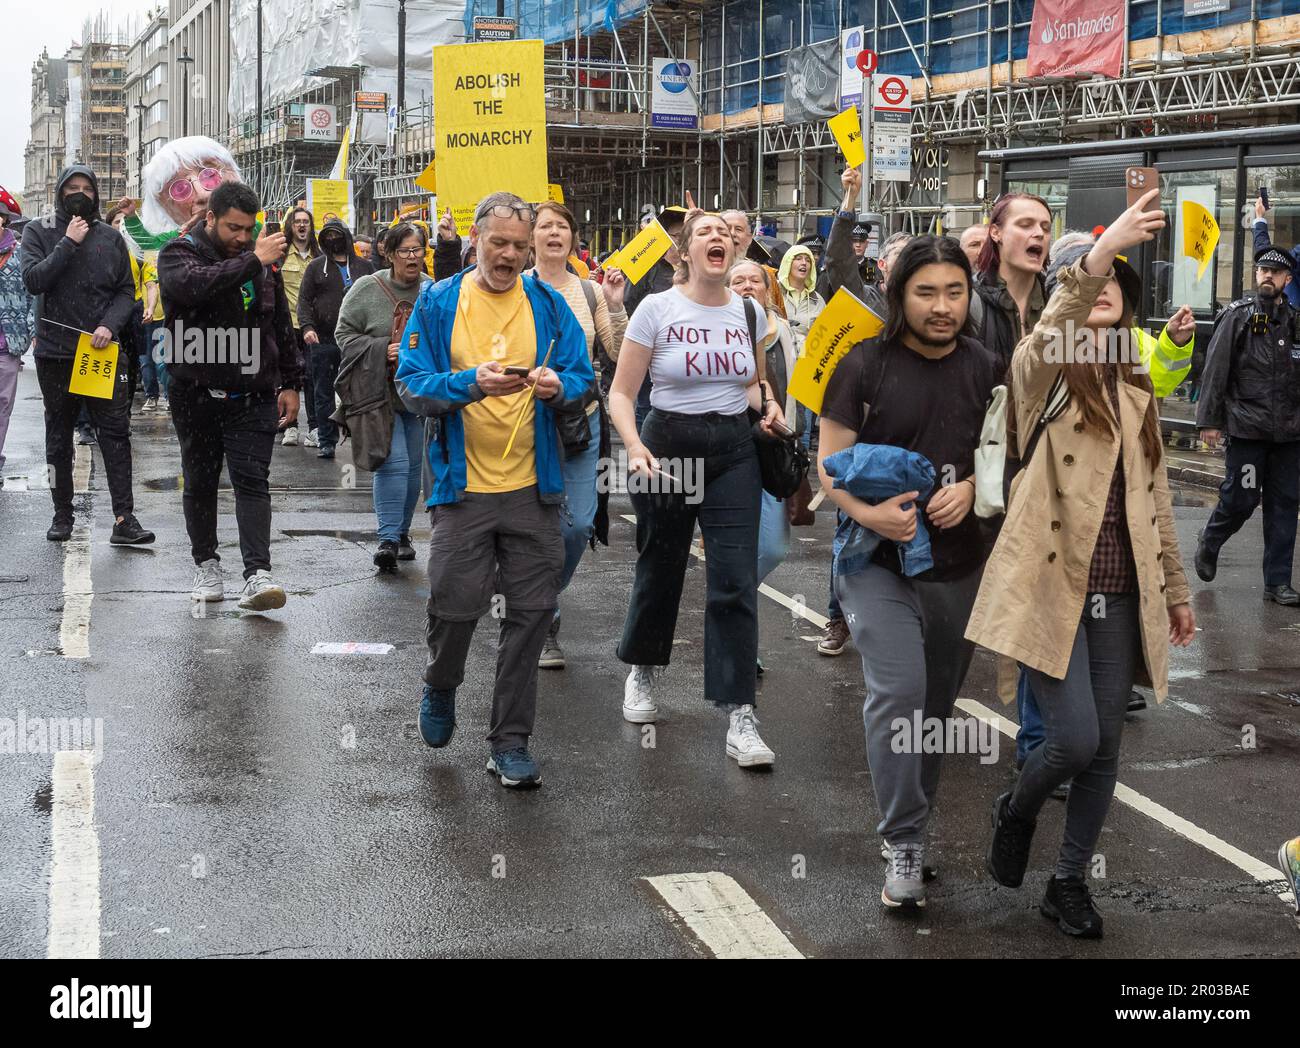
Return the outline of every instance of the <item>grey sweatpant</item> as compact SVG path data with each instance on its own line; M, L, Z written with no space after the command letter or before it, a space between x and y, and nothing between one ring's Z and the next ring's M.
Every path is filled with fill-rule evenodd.
M536 486L506 493L465 493L460 501L433 509L428 575L430 584L426 630L428 661L423 681L436 690L453 690L462 684L469 647L478 621L489 610L500 620L489 742L494 753L526 745L533 730L536 705L538 658L557 605L564 555L558 506L541 503Z
M897 717L912 723L914 712L921 711L923 718L947 719L972 658L974 645L963 637L982 574L980 567L958 580L946 582L914 582L872 563L860 573L834 579L835 593L862 661L867 694L863 712L869 766L881 818L876 830L891 844L923 843L926 825L937 793L941 753L921 753L919 744L905 747L905 752L895 752L893 723Z

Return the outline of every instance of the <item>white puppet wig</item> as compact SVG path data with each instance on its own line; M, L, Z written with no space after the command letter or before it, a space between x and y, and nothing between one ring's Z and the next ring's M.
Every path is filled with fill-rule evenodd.
M214 160L234 171L236 179L241 178L238 166L230 152L216 141L205 136L187 136L167 142L144 167L142 173L142 209L140 218L146 229L155 235L180 229L181 225L168 213L163 202L167 185L184 169L200 169L207 162Z

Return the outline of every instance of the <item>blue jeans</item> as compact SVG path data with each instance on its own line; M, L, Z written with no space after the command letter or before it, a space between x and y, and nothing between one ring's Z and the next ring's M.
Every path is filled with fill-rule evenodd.
M827 617L831 620L844 619L844 615L841 609L838 597L835 591L834 565L832 560L832 569L830 575L828 607ZM839 532L839 526L845 518L842 510L837 510L836 521L836 536ZM833 558L838 551L833 545Z
M146 398L157 398L160 394L161 373L165 365L156 361L154 352L155 344L153 333L161 327L163 323L150 321L141 325L141 342L139 354L140 378L141 386Z
M764 490L762 497L758 541L758 559L757 574L759 583L763 582L772 571L782 563L788 554L790 542L790 525L784 504Z
M1029 675L1025 668L1020 666L1016 696L1016 702L1020 726L1016 738L1016 766L1023 766L1029 752L1041 745L1045 738L1044 726L1031 685Z
M592 437L588 447L576 456L566 458L562 465L567 507L561 515L561 529L565 552L565 559L560 584L561 593L567 588L590 542L597 509L597 469L599 458L601 431L601 417L599 410L588 416Z
M403 411L395 411L393 437L389 456L374 474L373 485L373 500L378 523L378 536L380 541L399 541L400 537L409 532L415 506L419 499L421 481L424 426L422 417Z
M322 341L311 347L313 369L310 384L305 394L314 405L315 426L321 448L334 448L338 440L338 427L330 418L335 409L335 384L341 361L341 351L335 343Z

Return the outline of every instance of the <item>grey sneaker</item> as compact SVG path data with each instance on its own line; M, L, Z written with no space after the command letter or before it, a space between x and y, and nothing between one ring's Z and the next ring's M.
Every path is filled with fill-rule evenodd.
M566 664L564 652L558 642L559 621L557 617L552 623L545 638L538 662L539 668L554 669L564 669Z
M274 610L283 607L286 602L286 594L282 587L274 583L269 571L262 569L248 577L241 592L238 604L240 609L256 611Z
M928 864L923 864L922 869L923 882L928 883L938 878L939 872L938 867ZM884 861L889 862L892 856L892 850L887 840L881 837L881 847L880 849L881 857Z
M737 760L738 765L743 768L774 765L775 754L763 741L757 731L757 718L752 705L746 704L731 712L726 742L726 751L728 756Z
M925 889L923 877L924 846L918 843L906 843L891 846L889 863L884 886L881 893L881 901L888 909L904 908L912 909L925 907Z
M303 440L303 447L320 448L318 429L311 429Z
M219 602L224 600L224 587L223 574L218 560L210 559L196 566L191 596L193 600L201 602Z

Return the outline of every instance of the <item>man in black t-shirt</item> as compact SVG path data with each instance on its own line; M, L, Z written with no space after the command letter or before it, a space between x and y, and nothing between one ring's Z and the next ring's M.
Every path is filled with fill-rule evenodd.
M1001 379L996 358L968 334L967 319L972 284L969 263L956 240L926 236L913 239L894 261L888 286L888 320L880 337L853 347L830 378L821 409L821 460L856 443L891 445L924 455L935 468L935 491L921 504L916 491L904 491L873 506L834 487L822 465L822 485L844 515L882 538L869 564L836 564L834 590L863 663L867 695L864 710L868 756L889 867L880 899L889 908L925 906L924 856L926 825L936 797L941 753L923 751L923 742L936 729L943 740L952 737L944 728L974 649L963 637L989 547L974 516L974 454L993 389ZM916 535L918 512L925 514L934 566L915 576L906 576L898 547Z

